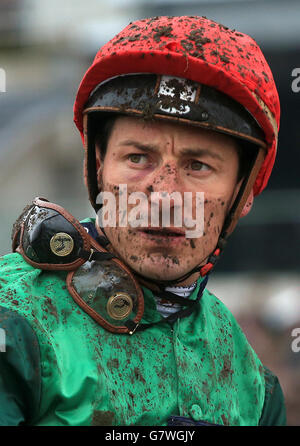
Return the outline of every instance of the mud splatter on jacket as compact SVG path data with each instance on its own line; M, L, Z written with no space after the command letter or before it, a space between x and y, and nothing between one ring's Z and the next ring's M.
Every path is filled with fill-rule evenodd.
M217 298L205 290L198 310L188 317L178 320L172 327L157 311L152 292L144 288L145 306L143 323L158 322L152 327L131 336L112 334L106 331L78 307L69 294L65 284L65 272L42 271L27 264L17 252L0 258L0 326L5 337L5 351L0 351L0 425L132 425L166 425L172 416L186 417L191 421L227 425L285 425L285 411L281 389L276 377L262 365L231 313ZM190 298L195 299L201 280Z

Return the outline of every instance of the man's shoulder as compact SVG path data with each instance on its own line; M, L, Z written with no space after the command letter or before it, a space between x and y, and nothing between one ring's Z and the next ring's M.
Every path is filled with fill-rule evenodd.
M206 325L206 329L210 339L213 339L217 349L220 350L220 355L224 349L230 351L234 352L234 357L238 367L246 370L249 364L251 364L251 368L256 370L260 376L263 383L264 379L263 366L260 359L253 348L235 316L225 304L213 294L210 291L206 290L203 297L202 310L204 314L203 317Z
M205 289L202 299L204 309L208 311L219 320L226 320L230 326L239 326L235 317L231 311L224 302L209 290Z
M32 274L37 275L41 271L32 266L24 260L22 256L18 253L10 253L0 257L0 291L8 286L8 285L13 284L23 276Z
M43 271L27 263L19 253L11 253L0 257L0 306L17 311L18 312L26 309L29 311L33 300L36 296L43 293L49 286L51 284L53 288L56 288L66 281L62 277L62 272L56 273Z
M255 377L255 382L258 383L258 377L263 389L263 405L259 425L276 425L281 426L286 424L286 412L282 390L278 378L263 364L253 348L250 344L246 336L235 317L228 307L210 291L206 290L204 295L203 306L207 316L209 313L214 320L210 323L217 338L217 333L220 332L224 335L223 340L224 345L229 343L234 346L234 350L239 369L244 377L250 376L250 371L256 369L258 374Z

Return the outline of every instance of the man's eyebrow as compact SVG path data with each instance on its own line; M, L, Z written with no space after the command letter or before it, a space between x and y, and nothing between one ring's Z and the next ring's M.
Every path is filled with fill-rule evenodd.
M222 155L211 149L203 148L184 148L180 150L180 154L186 156L192 156L196 157L203 156L208 156L212 158L217 159L221 161L225 161ZM121 145L129 146L133 146L143 151L148 152L159 152L159 146L149 143L146 144L132 139L127 140L123 141L122 140Z
M196 157L203 156L208 156L217 159L221 161L224 161L224 159L221 154L220 154L212 149L202 148L183 148L180 153L183 155L188 156L192 156Z
M157 152L159 151L159 147L156 145L149 143L145 144L135 140L129 139L124 141L123 142L122 140L121 145L128 146L133 146L143 151L148 152Z

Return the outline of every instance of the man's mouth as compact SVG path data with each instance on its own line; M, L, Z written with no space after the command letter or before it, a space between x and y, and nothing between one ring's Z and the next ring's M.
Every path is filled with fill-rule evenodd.
M181 230L176 228L143 228L138 231L149 236L157 237L174 238L180 238L185 237L185 233Z

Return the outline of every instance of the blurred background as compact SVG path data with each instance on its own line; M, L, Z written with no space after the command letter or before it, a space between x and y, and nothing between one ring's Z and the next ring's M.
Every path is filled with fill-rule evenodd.
M240 222L210 280L210 288L233 312L263 363L278 375L285 395L289 425L300 425L300 352L292 350L292 330L300 326L300 137L299 115L300 93L292 90L292 83L297 80L291 74L296 67L300 75L300 0L184 0L85 0L51 0L0 0L0 255L10 252L10 237L12 225L24 207L36 196L42 196L64 207L79 219L94 215L82 179L83 151L80 138L73 122L73 101L82 76L91 63L97 50L130 22L140 18L161 15L202 15L250 35L259 43L272 69L281 100L282 114L277 162L267 189L256 201L251 214Z

